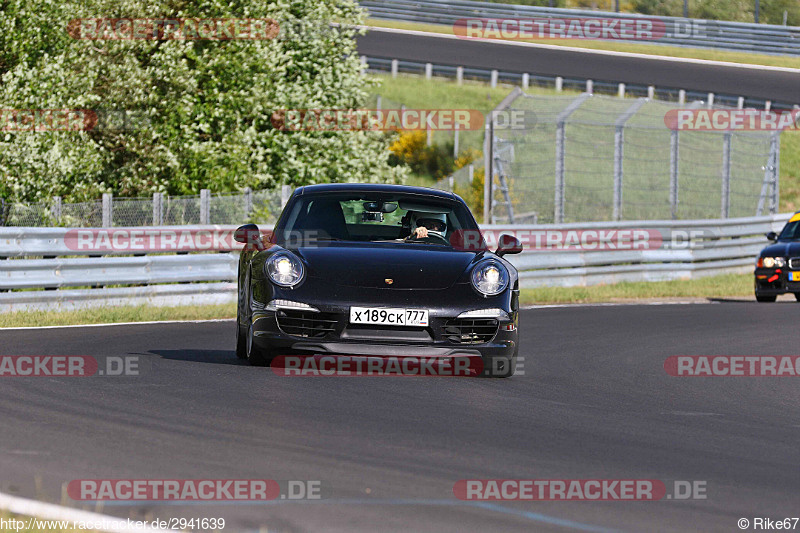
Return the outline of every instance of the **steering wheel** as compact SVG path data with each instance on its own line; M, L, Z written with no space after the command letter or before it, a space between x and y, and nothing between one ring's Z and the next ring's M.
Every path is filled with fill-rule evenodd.
M416 237L411 240L416 241L423 241L434 238L438 240L447 245L450 244L449 240L445 237L437 233L429 232L427 237L418 238Z

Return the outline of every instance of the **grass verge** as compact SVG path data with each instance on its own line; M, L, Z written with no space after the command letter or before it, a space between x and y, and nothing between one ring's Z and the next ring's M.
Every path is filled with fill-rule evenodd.
M599 285L587 287L548 287L533 289L522 289L520 299L522 305L543 304L594 303L629 301L652 299L693 298L742 298L753 299L753 274L726 274L699 279L656 282L626 282L609 285Z
M23 311L7 313L0 313L0 328L7 327L54 326L64 325L159 321L180 320L226 319L236 317L236 303L202 306L156 307L142 306L103 307L69 311Z
M794 57L720 50L625 42L594 40L546 39L525 39L524 42L553 45L584 49L613 51L705 60L793 68L800 68L800 59ZM366 25L378 27L421 31L434 33L453 34L452 26L422 23L368 19Z

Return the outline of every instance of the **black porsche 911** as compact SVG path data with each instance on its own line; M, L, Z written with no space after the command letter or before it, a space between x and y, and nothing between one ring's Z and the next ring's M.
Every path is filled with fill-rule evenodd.
M774 243L767 246L759 254L755 271L755 295L758 302L775 302L778 295L793 293L797 300L800 301L800 211L797 211L790 219L779 234L772 232L768 233L767 238Z
M488 250L476 222L463 200L452 193L417 187L367 184L329 184L298 187L289 199L271 235L261 239L258 227L250 223L237 229L236 240L247 244L239 257L236 355L256 365L267 365L274 357L287 354L327 354L382 357L410 355L438 358L481 358L484 376L506 377L514 374L518 350L518 272L502 255L521 252L522 246L514 236L501 235L496 252Z

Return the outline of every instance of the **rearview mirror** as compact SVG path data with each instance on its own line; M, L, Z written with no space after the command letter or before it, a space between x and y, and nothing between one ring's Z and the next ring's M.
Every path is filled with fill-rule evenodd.
M250 223L242 226L237 229L234 234L234 240L239 243L248 244L258 242L260 239L260 232L258 226L255 224Z
M766 236L768 239L769 240L774 242L778 240L778 235L774 232L770 231L772 232L767 233Z
M498 247L495 255L501 256L508 254L516 254L522 252L523 248L522 243L514 235L502 234L498 240Z

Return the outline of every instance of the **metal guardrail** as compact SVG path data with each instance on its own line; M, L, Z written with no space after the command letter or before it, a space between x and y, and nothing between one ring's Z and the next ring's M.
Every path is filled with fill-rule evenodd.
M481 226L490 247L495 244L500 234L514 234L527 245L522 254L507 257L519 269L522 287L590 285L623 281L651 281L689 278L731 272L745 272L753 268L755 255L767 244L764 234L781 228L791 215L780 215L719 220L673 221L636 221L516 226L496 225ZM236 252L163 255L115 256L107 251L93 252L101 257L51 257L59 255L73 255L75 251L59 242L70 230L63 228L0 228L0 280L0 312L28 309L67 309L97 305L174 305L234 302L237 259ZM597 250L598 243L619 243L620 234L647 236L645 240L612 249ZM560 235L561 243L578 242L588 234L594 235L592 243L566 249L554 248L547 235ZM144 286L74 289L70 287L98 287L139 284ZM229 231L231 227L219 227L217 231ZM58 289L35 291L31 288Z
M368 10L369 16L382 19L453 25L458 19L475 18L521 18L596 19L600 17L612 19L653 18L645 15L492 3L462 0L360 0L360 5ZM800 56L800 27L795 27L669 17L657 17L665 24L666 35L648 43L687 47L696 47L736 51L745 51Z

